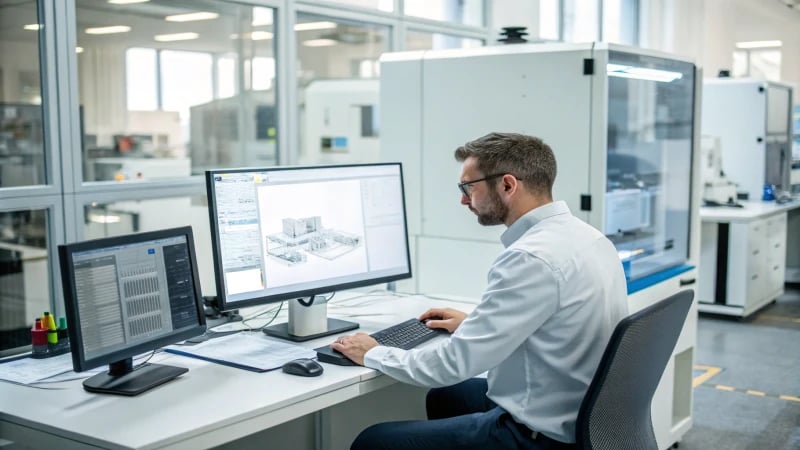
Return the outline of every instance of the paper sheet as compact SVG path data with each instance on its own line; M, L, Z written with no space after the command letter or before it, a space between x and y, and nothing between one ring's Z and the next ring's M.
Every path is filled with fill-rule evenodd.
M164 349L168 352L202 359L255 371L264 371L278 368L289 361L300 358L313 358L317 355L315 351L298 345L275 341L260 333L244 332L210 340L193 346L170 346Z
M27 357L0 363L0 380L4 380L24 384L31 384L67 372L73 372L72 355L68 353L52 357L40 359L35 359ZM91 374L85 372L87 376Z

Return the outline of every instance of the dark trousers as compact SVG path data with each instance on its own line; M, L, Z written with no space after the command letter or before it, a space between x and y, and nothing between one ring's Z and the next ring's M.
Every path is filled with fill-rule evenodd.
M373 425L362 432L351 445L351 450L418 450L422 449L441 450L451 449L468 450L508 449L549 450L574 448L574 445L565 445L549 439L540 434L538 439L533 439L529 429L513 420L509 414L485 396L488 390L486 379L475 378L449 387L429 390L426 400L427 420L392 422Z

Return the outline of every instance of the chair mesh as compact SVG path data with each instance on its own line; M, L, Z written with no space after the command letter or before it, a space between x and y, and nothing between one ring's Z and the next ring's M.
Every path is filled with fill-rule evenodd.
M650 413L652 398L676 343L694 296L693 290L685 290L624 319L617 325L609 341L598 368L581 406L577 422L577 443L584 449L633 450L657 449Z

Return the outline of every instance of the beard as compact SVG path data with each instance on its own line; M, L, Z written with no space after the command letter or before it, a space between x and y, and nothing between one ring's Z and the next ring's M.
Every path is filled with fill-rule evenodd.
M477 215L479 224L486 226L500 225L504 223L509 211L508 207L503 203L499 194L495 191L491 189L488 204L483 212L478 211L477 209L472 209Z

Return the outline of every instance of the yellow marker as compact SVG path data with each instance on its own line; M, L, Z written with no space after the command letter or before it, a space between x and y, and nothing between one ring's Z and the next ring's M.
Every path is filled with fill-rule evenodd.
M747 390L746 393L752 395L761 396L765 396L765 393L760 391L751 390Z
M56 345L58 342L58 338L57 329L54 318L49 312L45 312L44 315L45 321L43 326L47 329L47 336L48 344Z
M800 402L800 397L793 396L789 395L780 395L779 398L783 400L786 400Z
M727 391L732 391L736 390L732 387L723 385L715 385L716 389Z

